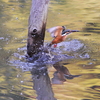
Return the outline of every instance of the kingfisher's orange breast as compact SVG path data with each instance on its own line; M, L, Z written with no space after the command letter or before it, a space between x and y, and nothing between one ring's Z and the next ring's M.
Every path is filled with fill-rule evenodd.
M56 44L61 42L65 40L67 36L67 35L63 36L57 36L57 37L53 39L52 44Z

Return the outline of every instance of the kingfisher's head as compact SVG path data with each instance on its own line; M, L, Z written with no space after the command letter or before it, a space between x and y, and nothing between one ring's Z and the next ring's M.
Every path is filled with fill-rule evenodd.
M73 32L80 32L77 30L71 30L69 29L65 30L65 26L61 26L63 27L62 36L71 34Z

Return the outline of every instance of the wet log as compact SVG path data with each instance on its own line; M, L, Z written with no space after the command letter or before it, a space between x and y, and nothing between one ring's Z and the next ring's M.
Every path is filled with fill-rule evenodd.
M41 53L43 49L43 45L45 33L46 24L47 16L47 12L49 1L50 0L32 0L32 4L30 12L29 21L28 33L27 48L27 52L28 56L32 58L35 55L40 55L40 57L42 53ZM46 65L42 65L41 64L37 65L33 66L32 70L31 71L33 82L33 87L36 91L37 95L37 100L57 100L54 97L54 96L51 85L50 79L47 72L47 68ZM37 57L36 57L37 59L39 58ZM41 63L41 61L39 62ZM34 64L34 61L33 62Z
M43 47L44 38L45 34L46 23L47 17L47 12L48 8L49 0L32 0L32 4L30 12L29 21L28 29L28 33L27 48L27 54L28 54L30 58L31 56L32 58L33 54L38 54L36 53L40 52Z

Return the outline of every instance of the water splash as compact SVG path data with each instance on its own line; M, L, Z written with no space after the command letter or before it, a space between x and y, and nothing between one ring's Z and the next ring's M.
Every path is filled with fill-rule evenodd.
M91 57L89 55L87 51L86 53L86 46L78 40L71 40L71 41L59 43L57 48L55 48L49 47L51 48L46 47L46 44L45 47L47 50L47 51L46 53L44 49L44 51L34 55L33 57L29 58L25 56L27 48L26 50L26 47L18 48L18 53L14 53L12 56L11 58L10 56L9 63L12 64L14 66L16 66L16 68L21 68L23 72L24 71L28 71L32 70L33 67L36 68L39 66L43 66L44 64L44 66L48 65L51 66L56 63L58 62L67 61L69 59L76 59L78 57L82 59L89 58ZM40 67L43 68L45 67ZM23 55L22 53L23 51Z

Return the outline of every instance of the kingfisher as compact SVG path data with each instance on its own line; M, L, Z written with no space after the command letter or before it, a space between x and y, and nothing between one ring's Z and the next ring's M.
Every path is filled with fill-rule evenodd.
M57 47L57 44L65 40L70 33L75 32L80 32L77 30L73 30L67 29L67 31L65 26L56 26L48 29L47 28L47 32L51 33L51 36L54 38L49 45L50 46L54 45L54 47Z

